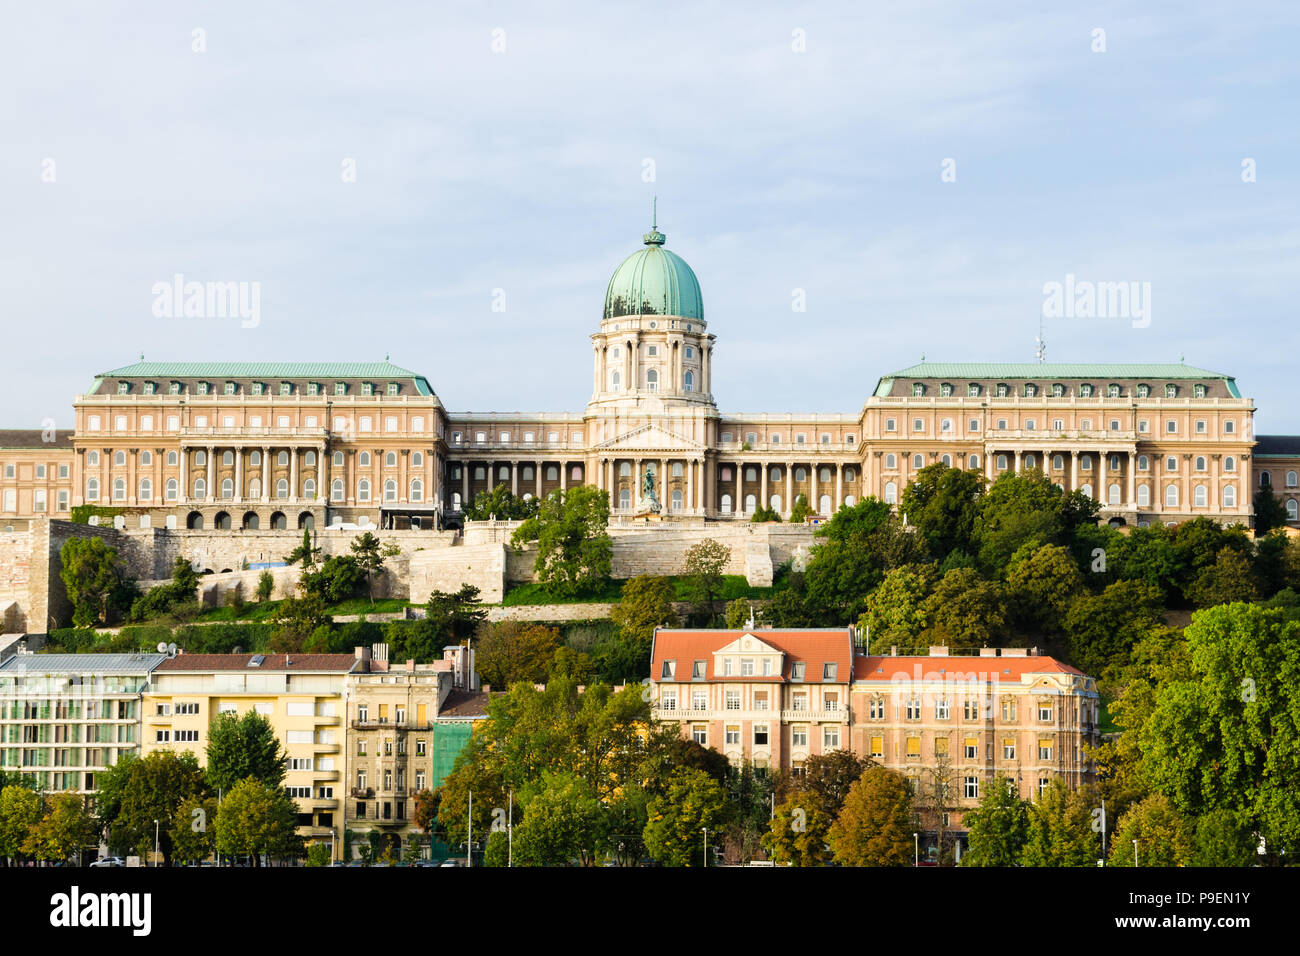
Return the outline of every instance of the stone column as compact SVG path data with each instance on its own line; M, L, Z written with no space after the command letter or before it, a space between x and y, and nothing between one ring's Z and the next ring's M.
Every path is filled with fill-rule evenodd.
M1079 453L1077 449L1072 449L1070 452L1071 457L1070 464L1070 491L1077 490L1078 486L1077 475L1078 457Z
M1130 508L1136 508L1136 452L1130 451L1127 456L1128 460L1127 485L1127 494L1126 505Z
M262 450L261 478L262 482L262 499L263 503L269 503L272 490L273 478L273 473L270 447L264 447Z
M1017 475L1021 472L1022 462L1022 453L1018 448L1014 453L1014 470Z
M1207 503L1209 510L1213 513L1218 511L1220 497L1218 485L1219 454L1208 455L1210 479L1207 495Z
M518 461L512 461L510 475L511 473L511 494L517 496L518 494Z
M764 461L761 464L760 487L760 496L759 507L764 509L768 507L769 496L768 495L768 462Z
M784 479L785 485L785 493L783 501L783 514L788 519L792 513L796 492L794 487L793 470L793 462L786 462Z
M560 486L562 491L567 491L567 473L568 463L563 460L560 464Z
M290 462L290 480L289 478L290 491L289 500L296 501L300 496L300 489L298 483L298 451L296 447L289 448ZM379 497L382 503L382 489L381 487Z
M733 510L733 514L738 514L742 513L743 490L743 463L738 461L735 463L736 471L736 495Z
M215 463L214 462L215 451L214 446L208 446L206 451L207 455L206 470L206 493L205 497L210 501L215 497L213 487Z
M319 497L325 501L327 505L332 499L332 482L333 478L332 465L332 454L329 450L327 445L322 445L319 451L319 465L318 469ZM436 486L433 490L436 500ZM433 473L437 475L436 466ZM430 460L435 456L430 455Z
M189 450L182 445L179 450L178 460L179 462L179 479L178 504L183 504L188 502L190 496L188 486L188 460Z
M235 447L235 487L234 500L238 502L242 501L244 489L243 484L243 462L244 452L242 447Z
M543 485L543 470L545 462L537 461L535 464L535 497L540 499L542 497Z
M659 464L659 493L661 508L661 513L668 513L670 509L669 475L666 459L660 459Z
M842 490L842 485L843 471L840 463L836 462L834 466L835 470L835 499L832 505L832 513L838 510L843 501ZM901 497L902 488L900 489L900 501Z
M404 449L399 452L399 474L398 503L407 503L409 498L409 481L410 477L409 468L409 451Z
M819 465L815 461L810 463L809 488L810 502L810 507L814 514L820 514L819 503L818 474Z
M128 449L128 457L127 482L128 486L126 500L128 504L136 504L138 499L137 474L137 460L139 449L137 448Z
M694 486L696 478L696 467L697 463L695 459L688 459L684 467L685 483L684 502L684 506L687 513L693 513L694 507Z
M468 505L469 501L470 462L466 461L461 463L462 477L462 483L461 506L463 510Z

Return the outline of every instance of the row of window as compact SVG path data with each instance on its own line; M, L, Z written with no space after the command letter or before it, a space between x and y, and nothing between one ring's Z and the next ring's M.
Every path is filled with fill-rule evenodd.
M647 391L657 392L659 383L659 372L655 369L649 369L645 371L644 387ZM695 376L693 371L687 369L683 375L683 380L682 384L684 392L695 392ZM621 391L623 387L622 376L619 371L612 371L610 381L610 390L616 392Z
M841 748L841 726L834 724L822 726L822 744L824 752ZM796 725L791 727L791 748L804 748L808 746L809 730L808 726ZM757 748L770 746L770 733L767 725L755 725L752 729L752 746ZM702 746L709 746L708 725L696 724L690 727L691 739ZM741 744L741 728L736 725L729 725L724 728L724 745L736 746Z
M558 481L560 477L559 468L556 464L543 467L543 478L548 481ZM488 466L474 466L471 473L473 480L478 481L489 480ZM524 481L535 481L535 470L533 465L522 465L520 469L520 479ZM510 480L510 465L496 466L497 481L505 482ZM462 481L462 466L454 463L450 468L450 481ZM570 472L571 479L580 482L582 478L582 465L573 465ZM675 476L681 476L680 463L675 470Z
M963 720L970 721L988 719L993 716L993 700L989 697L964 699L962 711ZM887 719L888 697L874 696L868 701L868 719L875 721ZM913 696L906 699L904 706L905 719L911 721L922 720L924 708L921 697ZM1008 698L1000 702L1001 720L1012 723L1018 719L1019 700ZM933 701L934 718L938 720L950 720L950 704L947 698L938 698ZM1054 720L1054 707L1052 701L1040 701L1037 706L1038 722L1049 723Z
M48 470L46 464L37 464L35 467L34 476L35 480L44 480L48 478ZM17 467L15 463L6 463L4 466L4 478L9 479L16 479L16 469ZM57 476L61 479L65 479L69 477L69 467L66 463L57 465Z
M205 467L207 463L207 453L201 449L192 452L191 461L194 467ZM314 468L317 463L317 454L309 450L302 453L301 462L304 468ZM100 467L100 455L98 451L91 450L86 453L86 467ZM254 449L248 453L247 460L249 467L260 467L262 463L262 454ZM371 452L361 450L358 454L358 468L370 467L372 463ZM414 451L410 453L410 466L418 468L424 466L424 452ZM221 453L221 466L232 467L235 463L235 451L227 450ZM113 454L113 467L127 466L127 451L118 451ZM385 467L397 467L399 460L398 453L391 451L383 455ZM276 454L276 466L289 467L291 452L281 451ZM146 467L153 465L153 453L146 450L139 453L139 465ZM333 465L340 468L345 465L345 452L337 451L332 454ZM173 450L166 453L165 461L167 466L176 466L179 460L178 452ZM60 477L66 477L66 466L60 466Z
M235 416L223 416L219 428L229 430L240 428L257 429L264 428L262 417L254 414L245 422L237 424ZM352 433L354 427L352 418L336 415L332 421L333 431L342 434ZM376 430L375 419L367 414L357 417L355 427L357 432L368 433ZM402 431L400 416L384 416L383 421L383 431L395 433ZM113 430L119 432L131 431L128 415L121 414L113 417ZM92 432L104 430L100 414L88 414L86 420L86 430ZM140 415L137 431L149 432L154 430L154 418L151 414ZM409 421L408 431L418 433L425 432L425 420L423 416L412 416ZM177 432L180 428L180 415L171 415L166 418L166 432ZM291 416L284 415L276 417L274 427L284 429L295 427L291 422ZM195 415L193 422L193 428L204 429L210 427L207 415ZM306 415L300 427L307 428L319 428L319 421L315 415Z
M153 480L147 477L139 479L136 498L141 501L153 500ZM362 478L356 483L356 501L369 502L372 497L372 485L370 479ZM424 481L419 477L410 479L408 500L417 503L423 501ZM384 502L396 502L398 498L398 482L392 478L383 481L382 492ZM111 487L113 501L125 501L127 497L127 480L120 477L113 480ZM99 478L87 478L85 497L88 502L99 501L101 491ZM334 479L331 485L330 501L339 502L347 500L344 479ZM209 493L206 478L198 477L193 481L192 498L205 499ZM234 479L226 478L220 482L218 498L231 499L235 496ZM179 483L174 477L165 482L164 499L171 502L178 499ZM302 480L301 497L311 499L317 496L317 482L310 477ZM275 482L274 498L287 500L290 496L289 481L282 478ZM261 498L262 486L258 478L248 481L248 499ZM65 510L66 492L60 492L60 510ZM40 491L42 507L35 510L43 510L44 492Z
M475 431L474 436L474 442L478 444L494 443L509 444L512 440L510 431L502 431L495 435L486 431ZM521 442L525 445L531 445L536 443L536 433L532 431L524 431L521 436ZM462 432L454 430L451 434L451 443L455 445L464 444L466 440ZM551 430L546 437L546 443L555 444L560 441L560 433ZM583 440L583 432L571 432L571 442L581 444Z
M829 484L834 478L835 470L827 465L817 469L817 480L823 484ZM757 466L746 466L743 471L743 480L747 482L757 482L761 476ZM781 483L784 470L781 466L769 466L768 478L772 482ZM733 480L732 467L723 465L720 469L719 480L725 484ZM843 467L843 480L848 484L856 481L856 470L851 466ZM803 482L808 478L809 470L801 466L794 469L794 481ZM620 470L620 477L630 476L630 465L624 462ZM680 464L675 467L673 477L680 477Z
M1023 383L1019 393L1025 397L1037 397L1040 393L1057 398L1066 397L1070 389L1063 383L1053 383L1048 392L1043 392L1039 383ZM1106 398L1122 398L1126 393L1124 387L1117 383L1109 383L1106 388ZM993 394L1000 398L1010 397L1014 387L1007 383L997 383L993 388ZM1148 398L1151 394L1151 385L1140 382L1130 394L1135 394L1139 398ZM1078 396L1086 398L1094 396L1094 387L1093 383L1080 383L1077 387ZM1181 391L1181 386L1167 382L1164 386L1164 398L1177 398ZM966 384L967 397L979 397L984 391L984 386L974 382ZM921 397L927 394L930 386L923 382L913 382L912 387L912 396ZM939 386L939 397L951 397L954 393L954 386L948 382L941 382ZM1207 385L1198 383L1193 385L1193 397L1205 398L1207 394Z
M954 421L949 418L940 419L939 430L940 434L952 434L955 430ZM1194 422L1195 435L1209 435L1208 420L1199 419ZM912 418L912 430L913 434L923 434L926 430L926 420L922 418ZM887 433L898 432L897 418L885 418L883 430ZM1061 433L1066 431L1065 419L1053 419L1050 431ZM1235 434L1235 420L1223 420L1222 426L1224 435ZM1178 434L1178 421L1170 418L1166 423L1165 434ZM1020 427L1025 431L1036 431L1037 419L1025 419ZM980 420L972 417L968 422L968 432L979 432L981 428ZM1138 420L1138 433L1150 434L1150 420ZM1109 419L1108 430L1114 432L1122 431L1121 419ZM1092 431L1092 419L1081 419L1079 430L1085 432ZM1009 430L1009 420L1004 418L996 420L996 429L1000 431Z
M755 445L759 439L757 432L746 432L744 438L746 444ZM782 443L782 435L778 433L771 433L767 439L768 443L774 445ZM720 443L731 443L733 439L733 432L722 432L719 437ZM806 433L795 433L794 444L807 444ZM833 436L829 433L820 433L820 444L830 444ZM844 440L846 444L852 445L855 441L855 435L846 435Z
M963 737L962 756L966 760L992 759L994 746L991 742L983 748L985 752L982 758L980 737ZM1037 758L1040 762L1054 760L1055 742L1052 738L1040 738L1037 742ZM922 737L913 735L906 738L904 752L905 758L918 759L922 754ZM1001 740L1001 756L1003 760L1017 760L1017 740L1011 736ZM869 755L874 758L885 758L883 735L870 736ZM940 735L933 740L933 753L937 758L950 755L949 738Z
M225 395L247 394L255 396L271 394L268 383L255 381L243 386L237 381L225 381L220 392ZM306 382L305 386L289 381L280 381L278 385L277 394L284 396L301 393L313 396L326 394L326 385L318 382ZM214 384L207 381L198 381L193 386L195 395L213 395ZM186 383L172 379L168 385L167 394L182 394L186 392ZM140 382L141 393L148 395L158 394L159 383L152 381ZM122 380L117 383L117 394L132 394L135 384L129 380ZM347 395L352 385L347 382L334 382L332 394L337 395ZM402 383L390 382L383 387L383 394L398 395L402 393ZM361 382L360 394L367 396L377 394L377 383Z
M1285 473L1285 487L1290 488L1294 488L1300 486L1300 476L1295 470L1290 470ZM1272 477L1270 471L1261 471L1259 474L1259 483L1261 487L1272 486Z
M6 513L18 513L18 500L17 489L5 489L0 497L0 510ZM33 489L32 512L37 513L45 513L48 508L48 494L46 488ZM70 492L66 489L61 489L56 492L56 512L65 512L69 511L69 500Z

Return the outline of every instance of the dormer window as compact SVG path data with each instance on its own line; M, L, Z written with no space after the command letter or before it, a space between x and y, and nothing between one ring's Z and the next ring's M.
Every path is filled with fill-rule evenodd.
M206 382L202 382L197 383L197 393L200 395L205 395L209 394L210 385Z
M805 673L805 662L793 662L791 669L791 681L798 682L803 682Z
M255 396L259 396L263 394L264 386L262 382L252 382L249 387L250 393Z
M823 673L822 677L823 681L827 681L834 682L837 678L837 663L825 663L823 667Z
M234 395L236 392L236 386L234 382L226 382L224 385L224 394L229 395Z
M969 383L967 394L971 397L978 397L980 393L980 385L977 383Z
M1150 393L1150 386L1147 384L1139 384L1137 387L1137 396L1140 398L1148 398Z
M707 671L707 661L703 660L694 660L692 668L692 680L705 680Z
M1079 393L1081 397L1091 397L1093 393L1093 386L1089 383L1084 383L1079 386Z
M320 394L321 388L320 384L315 382L309 382L307 386L308 394L310 396L316 396Z
M662 662L661 680L672 680L675 674L675 660L666 660Z
M336 382L334 386L334 395L346 395L347 386L345 382Z
M373 395L373 384L368 382L362 383L362 392L363 396L369 396Z
M279 395L286 396L292 394L292 384L289 382L280 382Z
M1170 383L1165 385L1165 398L1175 398L1177 395L1177 385Z
M1202 399L1206 397L1206 386L1203 384L1194 384L1194 398Z
M1064 384L1057 383L1052 386L1052 396L1059 398L1064 396L1065 393Z
M1036 385L1032 383L1027 383L1024 387L1024 397L1035 397L1037 393Z
M399 387L398 383L387 383L387 394L393 396L397 395L399 392Z
M130 390L130 386L128 382L123 381L118 383L117 394L127 394Z
M179 394L181 391L181 383L177 381L173 381L169 383L169 394Z
M1119 385L1113 383L1108 386L1108 398L1118 398L1121 394L1121 390Z
M153 382L146 382L144 387L145 393L151 395L156 394L157 390L157 383Z
M924 395L925 387L923 383L914 383L912 387L912 395L915 397L920 397Z
M996 396L999 398L1004 398L1008 396L1009 392L1009 387L1004 383L998 383L996 387Z

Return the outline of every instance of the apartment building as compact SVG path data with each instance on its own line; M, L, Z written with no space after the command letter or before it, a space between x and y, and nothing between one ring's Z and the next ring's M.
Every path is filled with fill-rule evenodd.
M0 769L23 774L41 791L72 791L91 796L97 788L97 774L116 764L123 754L141 750L140 721L151 674L166 658L158 654L36 654L21 652L0 663Z
M162 660L154 670L143 698L142 751L146 754L156 750L192 751L205 765L209 726L220 713L240 716L252 710L269 720L289 760L284 785L298 806L299 832L308 843L328 843L339 849L344 806L342 779L347 677L363 663L358 656L342 654L182 654Z
M657 628L652 642L651 679L654 690L654 715L657 720L678 723L684 736L724 754L732 763L751 762L758 766L799 772L808 757L850 747L849 693L853 674L853 635L850 628L826 629L678 630Z

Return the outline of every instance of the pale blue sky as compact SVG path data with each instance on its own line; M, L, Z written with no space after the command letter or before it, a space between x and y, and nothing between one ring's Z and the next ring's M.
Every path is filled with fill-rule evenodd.
M858 411L880 375L919 360L1032 361L1045 283L1065 278L1152 283L1151 327L1116 319L1048 319L1049 361L1179 361L1232 374L1258 405L1259 432L1300 432L1296 385L1300 275L1299 5L1293 3L969 4L593 3L232 3L11 4L0 31L0 304L3 314L0 425L37 428L45 416L70 425L72 399L100 372L137 360L383 359L424 372L451 411L581 410L591 394L591 344L610 274L648 227L651 194L659 194L659 227L699 276L715 350L715 394L723 411ZM156 319L150 287L179 272L191 279L260 281L261 325L242 330L237 319ZM1242 159L1256 160L1257 183L1242 183ZM193 28L206 30L206 53L191 52ZM340 181L344 159L356 159L357 182ZM1105 29L1106 53L1091 52L1093 29ZM807 312L791 311L794 288L806 290ZM958 181L941 182L941 163L952 157ZM505 289L506 312L491 311L493 289ZM792 51L792 31L805 30L806 53ZM56 182L41 182L44 160L54 159ZM642 182L645 159L655 161L656 182ZM494 29L504 30L505 52L492 51Z

